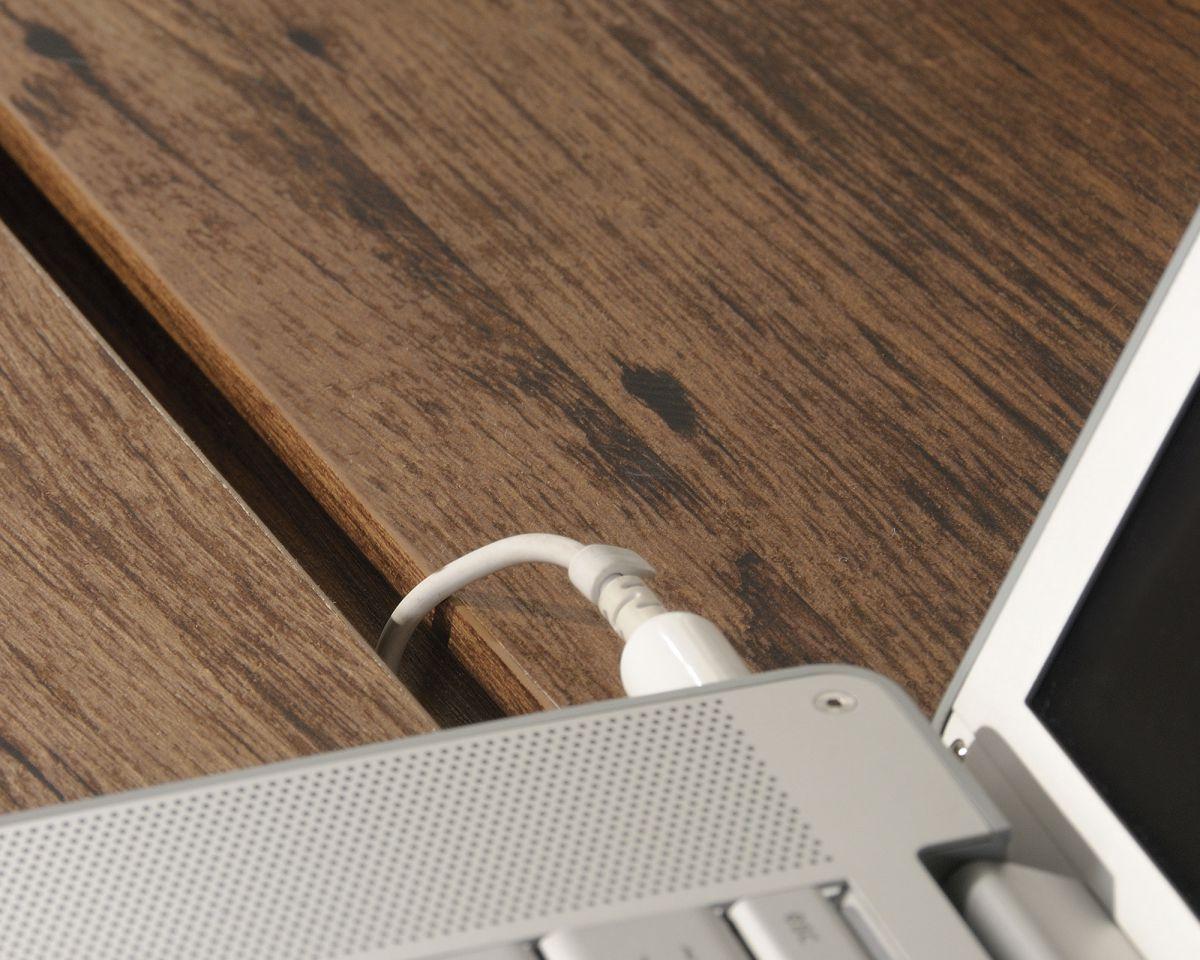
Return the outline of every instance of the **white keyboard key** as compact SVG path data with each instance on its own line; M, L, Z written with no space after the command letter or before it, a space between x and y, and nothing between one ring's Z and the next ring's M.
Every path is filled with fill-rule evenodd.
M726 913L756 960L869 960L831 901L814 888L800 888L782 893L746 899L735 903Z
M539 947L543 960L746 960L746 953L724 919L711 910L699 909L648 917L601 926L555 932L540 940Z

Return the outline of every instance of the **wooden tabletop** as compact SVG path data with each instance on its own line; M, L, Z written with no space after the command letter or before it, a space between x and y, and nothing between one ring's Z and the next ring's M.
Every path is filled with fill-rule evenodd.
M3 0L0 16L0 141L380 575L399 592L463 551L505 534L541 529L634 547L658 565L663 597L715 619L757 668L836 659L870 666L902 682L926 710L933 708L1200 196L1200 20L1178 3L768 2L297 4L242 0L215 5L109 0L57 4ZM618 642L555 573L537 569L497 577L468 592L435 625L465 669L509 712L616 695Z
M433 723L300 570L144 393L6 231L0 228L0 492L0 810L14 809L218 771L430 729Z

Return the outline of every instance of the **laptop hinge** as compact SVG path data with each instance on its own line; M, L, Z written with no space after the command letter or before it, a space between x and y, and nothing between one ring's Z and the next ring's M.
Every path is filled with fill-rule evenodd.
M1089 891L1078 879L1024 864L995 861L975 861L957 870L947 881L947 892L981 942L996 960L1140 960L1140 956Z

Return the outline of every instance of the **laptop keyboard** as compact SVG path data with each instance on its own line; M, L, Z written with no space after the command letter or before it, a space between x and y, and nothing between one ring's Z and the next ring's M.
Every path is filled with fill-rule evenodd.
M749 960L870 960L831 900L815 888L803 888L740 900L723 912L701 908L650 916L606 925L555 931L534 944L500 946L447 958L451 960Z

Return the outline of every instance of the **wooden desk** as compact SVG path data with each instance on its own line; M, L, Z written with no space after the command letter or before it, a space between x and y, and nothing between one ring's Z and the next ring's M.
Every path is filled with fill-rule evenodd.
M362 644L358 637L133 381L4 229L0 232L0 588L0 812L224 770L431 729L429 717Z
M0 23L0 140L398 590L468 548L504 534L542 529L630 545L660 564L663 596L713 617L759 668L830 659L866 664L898 679L931 710L986 607L1200 195L1200 91L1195 14L1175 5L818 2L482 4L305 4L288 13L264 0L240 0L213 11L147 0L53 4L4 0ZM470 590L441 625L458 656L510 711L615 695L617 642L556 575L526 570Z

